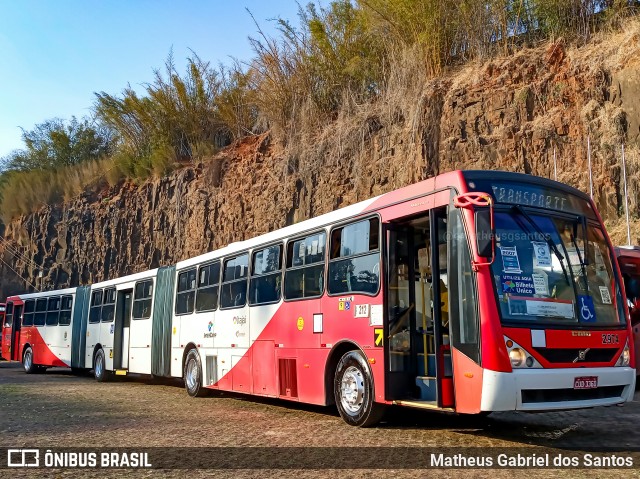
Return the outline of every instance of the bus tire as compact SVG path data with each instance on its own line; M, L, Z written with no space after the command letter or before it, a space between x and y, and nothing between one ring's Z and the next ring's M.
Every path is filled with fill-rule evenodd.
M106 361L104 351L103 349L99 349L96 353L94 359L94 375L95 379L99 382L107 382L110 378L110 372L106 370Z
M32 347L28 346L25 350L23 354L23 361L22 361L24 369L26 374L32 374L40 372L39 367L34 364L34 359Z
M354 350L344 354L336 366L334 385L335 402L341 417L347 424L360 427L368 427L378 423L384 414L385 409L384 405L374 402L374 389L373 380L366 359L360 351Z
M183 376L185 388L190 397L201 397L206 396L209 391L204 388L202 384L202 370L200 357L196 349L192 348L188 352L185 359L183 371Z

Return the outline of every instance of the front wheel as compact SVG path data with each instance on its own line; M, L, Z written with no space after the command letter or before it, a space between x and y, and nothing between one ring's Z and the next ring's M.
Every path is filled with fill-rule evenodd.
M189 350L185 360L183 374L185 388L188 394L192 397L204 397L209 391L202 386L202 370L200 358L198 352L195 348Z
M110 378L110 372L106 370L106 364L105 355L103 349L99 349L96 353L94 360L94 375L95 379L99 382L107 382Z
M26 374L33 374L39 372L39 368L34 363L34 357L32 348L29 345L25 350L23 354L23 366Z
M373 380L366 359L360 351L350 351L342 356L336 368L334 383L334 393L338 411L345 422L350 425L362 427L372 426L380 421L384 413L384 405L374 402L374 393Z

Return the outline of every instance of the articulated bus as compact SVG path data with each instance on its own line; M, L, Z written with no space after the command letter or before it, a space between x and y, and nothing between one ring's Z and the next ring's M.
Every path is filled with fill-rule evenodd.
M640 347L640 247L636 246L623 246L614 248L622 275L624 286L626 291L627 303L630 313L629 315L633 332L635 351L637 352ZM640 374L640 369L636 368L637 374Z
M74 289L8 297L4 334L10 346L2 350L4 358L22 361L28 373L53 365L92 370L99 381L131 373L182 378L189 395L198 397L212 390L223 390L322 405L336 404L342 418L351 425L368 426L378 422L388 404L472 414L511 410L540 411L621 404L632 399L635 387L634 353L623 284L612 246L591 198L579 191L557 182L528 175L493 171L455 171L169 266Z

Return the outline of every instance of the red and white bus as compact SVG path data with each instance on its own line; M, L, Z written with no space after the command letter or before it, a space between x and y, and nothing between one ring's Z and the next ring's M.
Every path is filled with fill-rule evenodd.
M553 181L528 175L490 171L454 171L321 216L166 267L76 289L71 328L72 367L93 368L97 380L131 372L184 378L186 390L192 397L217 389L323 405L335 403L346 423L361 426L375 424L389 404L473 414L509 410L539 411L619 404L632 400L635 387L634 355L622 281L611 244L592 200L580 191ZM13 359L24 359L26 344L20 339ZM47 367L45 356L35 352L33 364Z
M640 247L637 246L615 247L615 249L625 288L629 313L634 339L635 351L637 352L640 347ZM636 368L637 374L640 374L640 370Z
M39 371L46 367L71 367L71 328L72 314L75 301L76 287L68 289L39 293L17 295L7 298L6 308L7 312L5 320L3 333L2 354L4 359L22 361L27 373ZM38 358L38 363L34 363L34 358Z

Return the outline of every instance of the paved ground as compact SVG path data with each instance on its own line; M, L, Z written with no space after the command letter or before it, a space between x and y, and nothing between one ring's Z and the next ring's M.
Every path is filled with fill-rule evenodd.
M605 446L624 451L640 445L640 392L636 392L635 401L624 406L542 414L495 413L487 418L479 419L405 409L392 409L378 428L362 429L346 426L333 409L300 405L278 400L264 400L231 394L217 393L208 398L194 399L187 396L179 381L159 384L144 378L126 378L108 383L97 383L89 376L74 376L69 370L53 369L39 375L25 375L19 365L0 362L0 447L217 447L221 446L280 447L426 447L430 448L471 447L483 452L498 447L530 448L534 446L550 447L567 453ZM540 477L555 477L559 472L568 477L638 476L638 470L569 470L555 471L547 469L534 472ZM385 470L375 475L400 477L449 476L455 471L408 471L398 464L398 471ZM371 471L305 471L283 471L298 477L314 474L345 477L371 477ZM255 476L254 471L213 471L219 476ZM487 470L456 471L456 476L477 477L487 475ZM499 470L489 475L510 477L523 471ZM99 477L121 476L97 471L83 471L84 475ZM280 477L284 472L261 470L259 476ZM194 475L192 471L169 471L172 476ZM61 471L52 477L68 476L68 472Z

